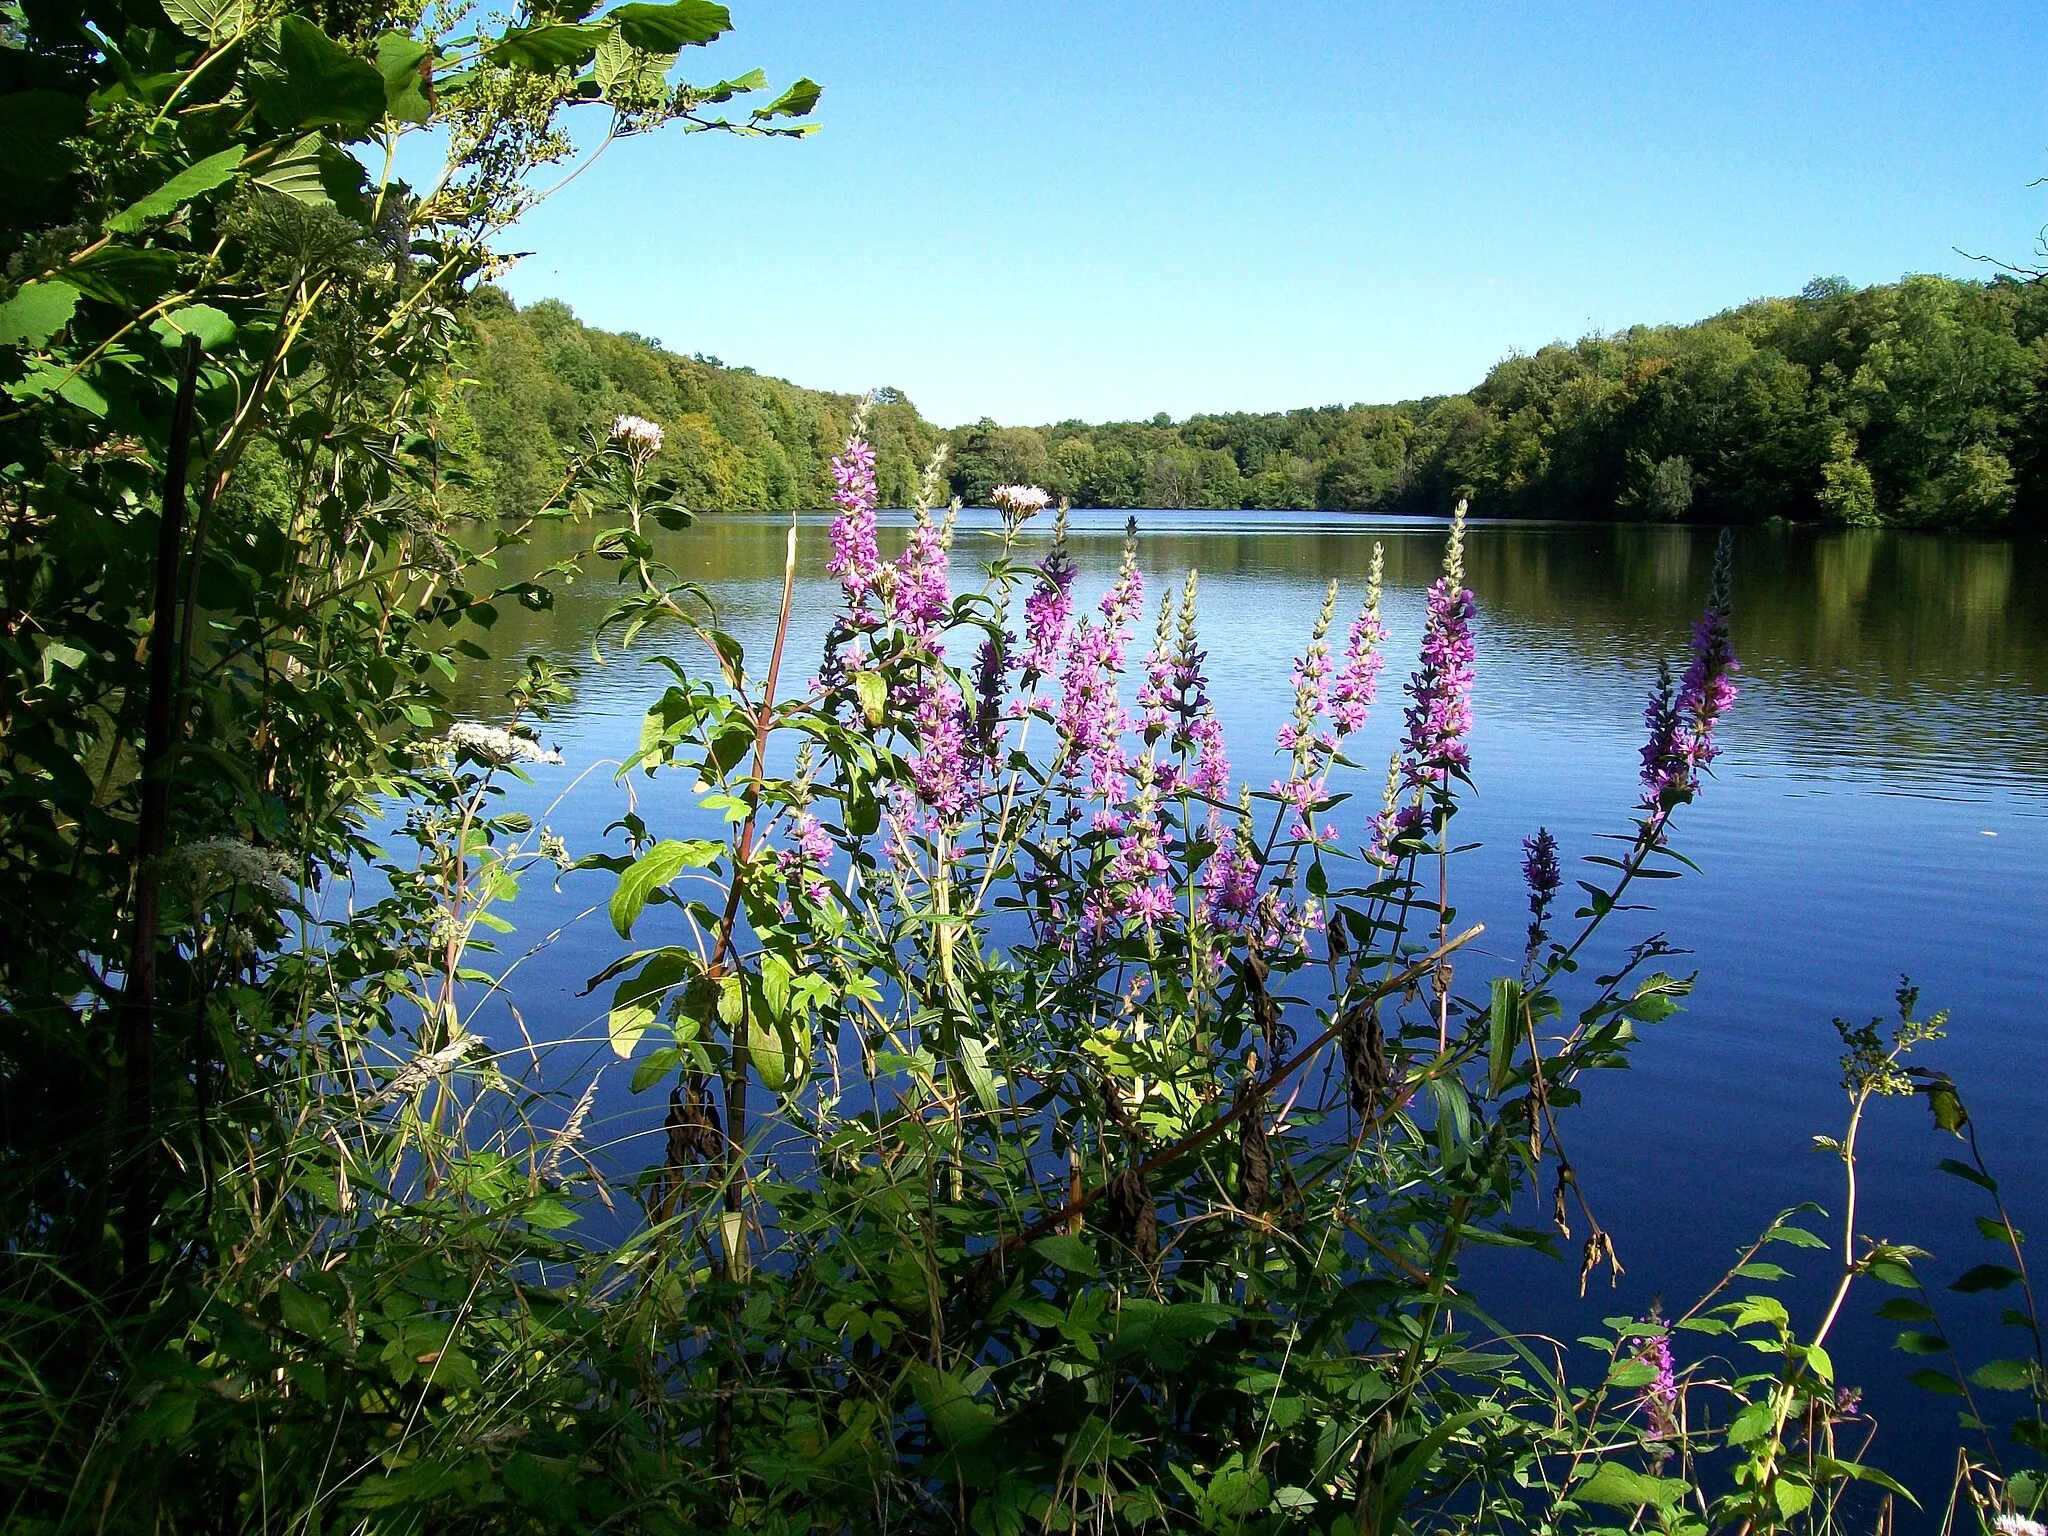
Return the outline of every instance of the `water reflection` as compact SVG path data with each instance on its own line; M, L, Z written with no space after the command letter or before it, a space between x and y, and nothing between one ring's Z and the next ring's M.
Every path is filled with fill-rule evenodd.
M1738 635L1751 688L1740 728L1747 740L1807 772L1879 774L1921 787L1966 772L1973 785L1988 777L2037 788L2048 783L2048 551L2037 545L1885 531L1744 529L1735 544ZM1545 672L1555 665L1636 687L1638 667L1679 645L1708 582L1714 537L1697 528L1478 525L1474 525L1466 565L1495 649ZM1143 516L1142 560L1154 580L1201 568L1211 653L1230 672L1239 659L1224 642L1248 640L1262 658L1276 647L1296 648L1323 587L1334 578L1357 593L1373 541L1382 541L1397 616L1439 572L1441 530L1412 522L1361 519L1336 527L1263 517L1158 512ZM676 567L715 591L721 623L751 645L763 641L774 618L783 554L782 524L768 518L717 517L666 541ZM602 572L563 590L552 615L504 605L491 641L499 659L471 674L479 708L508 682L514 659L532 650L585 667L600 708L621 702L629 673L589 671L590 634L617 593ZM798 654L812 655L838 593L823 573L824 521L807 519L797 610ZM1120 551L1121 520L1112 514L1078 515L1074 539L1084 593L1108 583ZM571 553L586 533L572 525L549 525L532 545L505 557L505 574L519 577ZM965 576L992 540L988 523L964 518L957 555ZM1041 550L1046 529L1034 528L1025 552ZM1259 684L1269 669L1253 666L1239 680ZM884 539L903 537L900 518Z

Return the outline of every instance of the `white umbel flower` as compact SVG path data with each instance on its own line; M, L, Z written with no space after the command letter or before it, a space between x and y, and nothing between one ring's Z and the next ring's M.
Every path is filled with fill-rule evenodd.
M1048 492L1038 486L1008 484L995 487L991 494L991 503L1019 522L1029 518L1049 505L1051 499Z
M2048 1536L2048 1527L2040 1522L2016 1513L2008 1513L1997 1516L1993 1523L1993 1529L2000 1536Z
M450 746L492 766L506 766L524 762L560 764L563 760L559 752L545 749L534 739L499 728L475 722L458 722L450 730L447 738Z
M239 885L261 891L279 901L290 899L298 876L298 866L280 852L244 841L224 837L183 844L174 851L173 860L184 868L194 885L209 887Z
M611 431L612 440L624 446L631 455L642 460L650 458L661 449L664 436L663 428L656 423L632 414L622 414L615 418Z

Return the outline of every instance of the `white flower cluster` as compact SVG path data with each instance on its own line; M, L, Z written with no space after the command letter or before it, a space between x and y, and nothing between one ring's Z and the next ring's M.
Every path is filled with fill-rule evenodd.
M2000 1536L2048 1536L2048 1527L2037 1521L2015 1513L2007 1513L1998 1516L1993 1523L1993 1529Z
M450 729L447 740L452 748L494 766L505 766L524 762L560 764L563 760L559 752L545 749L533 739L504 729L475 722L458 722Z
M615 419L611 431L612 440L625 446L629 453L641 458L649 458L659 451L663 443L664 431L658 424L636 415L622 414Z
M175 850L172 858L187 872L194 886L210 888L238 885L261 891L275 900L284 901L291 898L298 874L297 866L279 851L236 839L216 838L183 845Z
M1037 486L1006 484L995 487L991 494L991 503L1019 522L1046 508L1051 499L1047 491Z

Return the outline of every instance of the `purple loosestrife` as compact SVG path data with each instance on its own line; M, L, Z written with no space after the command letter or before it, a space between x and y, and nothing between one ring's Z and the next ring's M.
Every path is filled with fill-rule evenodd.
M1739 691L1734 679L1741 666L1734 653L1730 623L1730 540L1725 533L1717 546L1708 606L1694 626L1688 667L1674 692L1668 664L1660 662L1658 683L1650 695L1645 711L1647 738L1641 751L1643 803L1653 826L1678 805L1690 802L1699 791L1703 775L1721 751L1712 738L1719 720L1735 702Z
M1374 545L1365 603L1348 634L1344 660L1331 689L1330 711L1338 740L1364 727L1377 694L1377 682L1385 661L1381 648L1387 634L1380 617L1384 560L1383 546Z
M998 631L985 639L977 653L975 672L974 748L981 756L993 760L997 755L1004 728L1003 705L1009 669L1009 650L1011 637L1007 631Z
M807 877L804 887L807 896L814 902L823 900L826 892L822 871L834 852L834 844L830 834L816 818L806 811L794 817L791 828L795 846L777 852L777 864L787 878Z
M1086 918L1090 933L1098 933L1121 917L1132 917L1149 926L1167 919L1174 910L1173 893L1166 880L1171 866L1162 848L1159 833L1159 802L1152 755L1149 750L1136 766L1138 785L1131 816L1121 819L1120 834L1104 880L1090 889Z
M1126 765L1120 739L1127 723L1118 695L1118 682L1127 645L1129 625L1143 606L1143 581L1136 562L1135 520L1127 528L1126 549L1119 575L1100 603L1101 624L1082 623L1076 628L1066 654L1059 719L1065 773L1078 773L1084 760L1089 766L1092 793L1113 804L1123 799L1123 777Z
M850 609L857 614L865 608L869 596L875 592L882 568L876 537L875 511L878 502L874 451L862 435L866 407L862 407L842 453L830 462L835 488L831 499L839 509L831 530L832 551L826 570L840 580Z
M916 796L943 826L956 822L965 808L974 779L966 752L965 712L959 689L947 681L935 687L926 684L920 691L916 714L917 751L910 758L909 765Z
M1647 1417L1651 1438L1661 1440L1674 1438L1679 1430L1677 1415L1679 1396L1668 1332L1661 1330L1650 1337L1638 1358L1640 1363L1651 1366L1656 1374L1642 1390L1640 1401Z
M895 567L895 577L889 597L894 620L937 653L936 639L946 623L950 601L948 562L956 506L937 522L921 507L907 548Z
M1277 734L1280 749L1291 754L1297 773L1307 764L1316 738L1315 728L1327 704L1327 689L1331 660L1326 636L1334 620L1337 583L1331 582L1305 654L1295 660L1292 679L1295 696L1294 713Z
M1406 729L1403 741L1403 786L1415 797L1398 815L1399 830L1404 836L1417 834L1428 822L1427 797L1447 798L1451 780L1469 767L1468 737L1472 722L1471 698L1475 650L1472 629L1475 605L1472 593L1463 586L1462 550L1465 527L1465 504L1461 502L1453 519L1443 575L1429 590L1420 662L1406 689L1411 702L1404 714Z
M1535 835L1524 840L1523 874L1529 894L1528 903L1532 918L1527 937L1527 951L1532 958L1544 940L1550 906L1562 882L1556 840L1545 828L1540 828Z
M1176 724L1172 740L1173 751L1184 761L1191 753L1195 761L1185 778L1186 787L1198 794L1220 799L1230 788L1230 771L1222 726L1207 692L1206 656L1199 645L1196 617L1199 574L1191 568L1186 581L1181 606L1179 641L1175 659L1174 682L1177 691L1174 706Z
M1400 832L1401 755L1397 750L1390 758L1381 808L1374 821L1365 855L1367 861L1383 869L1391 869L1396 860L1393 849Z
M1204 870L1204 907L1210 922L1227 933L1242 933L1257 904L1260 872L1255 837L1250 818L1249 795L1241 801L1237 826L1218 829L1212 816L1211 829L1217 849Z
M1076 569L1067 549L1067 508L1063 502L1056 519L1054 546L1040 568L1037 585L1025 602L1025 654L1022 666L1027 683L1054 674L1065 647L1072 610L1072 585Z
M1149 745L1167 732L1169 704L1176 694L1173 635L1176 598L1172 589L1168 588L1161 602L1154 644L1146 660L1145 678L1136 696L1140 709L1139 729Z
M1337 585L1331 582L1305 654L1296 660L1293 676L1295 699L1293 714L1278 732L1278 746L1290 756L1288 778L1272 783L1272 792L1296 811L1288 836L1301 841L1320 841L1335 834L1333 829L1314 827L1311 808L1323 798L1328 784L1325 762L1329 745L1318 735L1317 726L1326 707L1331 660L1326 636L1334 620Z

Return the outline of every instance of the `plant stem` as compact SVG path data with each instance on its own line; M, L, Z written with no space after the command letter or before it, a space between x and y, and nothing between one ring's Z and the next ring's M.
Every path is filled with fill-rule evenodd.
M135 906L129 958L119 1013L119 1037L125 1072L123 1151L126 1162L125 1195L120 1219L124 1284L132 1295L138 1294L147 1275L153 1217L153 1045L161 900L160 864L167 839L173 753L174 703L179 687L176 640L179 566L183 548L199 342L188 334L183 353L168 448L157 553L135 878Z

